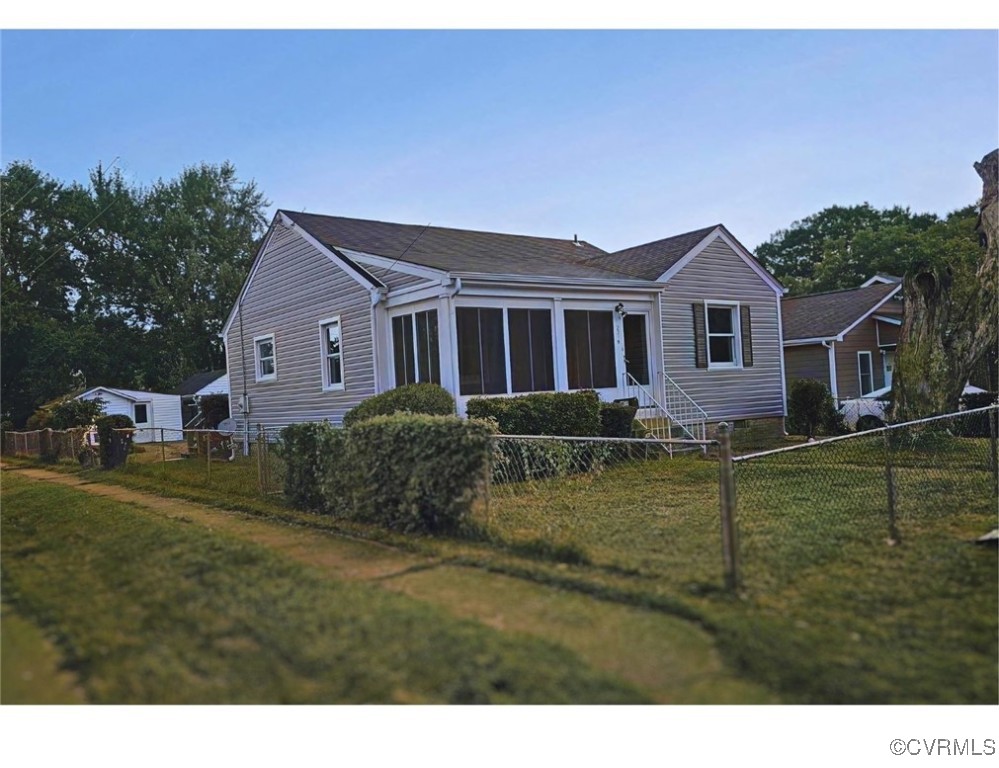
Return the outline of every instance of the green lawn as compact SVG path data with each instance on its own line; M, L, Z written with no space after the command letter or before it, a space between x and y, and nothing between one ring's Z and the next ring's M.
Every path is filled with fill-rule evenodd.
M206 484L203 469L178 463L93 474L100 479L232 506L306 525L337 529L427 551L444 559L567 588L608 600L652 607L697 621L714 633L729 666L791 701L818 703L998 703L999 586L996 577L996 551L969 542L996 525L997 503L984 440L930 436L893 455L900 543L889 543L883 441L875 435L744 462L736 466L742 585L738 599L723 592L716 461L697 455L618 463L592 475L494 485L475 515L486 535L478 540L406 538L288 509L278 497L261 498L255 487L255 467L232 466L212 474L212 486Z
M525 636L504 634L373 586L331 581L264 548L176 520L154 518L127 505L94 498L82 492L5 474L2 521L3 596L19 616L31 620L55 638L67 668L75 673L89 701L101 703L350 703L373 702L481 703L609 703L645 701L635 689L587 666L564 648Z

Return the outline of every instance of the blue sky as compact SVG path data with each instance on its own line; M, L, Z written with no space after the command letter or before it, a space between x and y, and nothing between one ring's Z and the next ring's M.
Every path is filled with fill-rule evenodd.
M583 239L611 251L722 221L751 249L791 222L833 204L904 205L941 214L974 202L982 188L971 164L999 144L999 44L996 31L338 31L7 31L2 32L2 161L28 160L57 179L84 181L90 168L113 161L135 182L146 184L200 162L233 161L242 179L254 179L275 207L374 219Z

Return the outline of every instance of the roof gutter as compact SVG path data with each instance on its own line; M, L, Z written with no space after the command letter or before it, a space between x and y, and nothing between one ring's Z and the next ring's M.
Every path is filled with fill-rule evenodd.
M546 287L582 288L596 290L611 288L647 292L651 290L659 291L666 287L664 283L656 281L642 281L633 279L613 278L573 278L562 276L536 275L500 274L465 272L450 272L451 276L459 281L463 279L469 282L522 284L527 285L542 285Z

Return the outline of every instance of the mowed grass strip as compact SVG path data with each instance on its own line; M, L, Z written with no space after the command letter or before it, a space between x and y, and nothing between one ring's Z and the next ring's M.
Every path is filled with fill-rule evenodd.
M155 518L132 507L5 473L2 521L2 565L5 597L18 613L33 620L55 638L68 668L75 672L90 702L108 703L318 703L407 702L444 703L617 703L645 701L641 693L615 678L588 668L569 651L539 640L502 633L369 585L334 582L260 547L177 521Z

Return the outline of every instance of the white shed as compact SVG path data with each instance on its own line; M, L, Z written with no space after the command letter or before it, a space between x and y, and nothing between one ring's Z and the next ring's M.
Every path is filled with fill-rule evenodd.
M132 419L137 429L134 440L139 443L159 441L161 428L166 431L162 434L167 441L182 439L181 397L178 395L104 387L96 387L78 396L77 399L93 400L99 398L105 402L105 413L109 415L125 415Z

